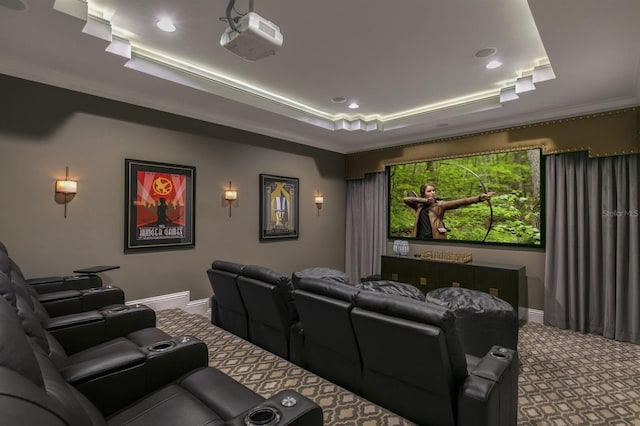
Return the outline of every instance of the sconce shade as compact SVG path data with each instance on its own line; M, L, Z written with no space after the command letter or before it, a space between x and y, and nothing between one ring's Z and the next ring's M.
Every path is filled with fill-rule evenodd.
M230 180L229 182L228 190L227 188L224 192L224 199L227 203L229 208L229 217L231 217L231 208L233 203L237 200L238 196L238 191L233 189L232 188L232 183Z
M68 202L72 200L77 192L77 181L71 180L69 178L69 168L70 167L66 166L65 179L60 179L55 181L55 190L56 194L64 194L64 217L67 218L67 206Z
M322 208L324 201L324 199L322 195L314 195L314 202L318 212L318 216L319 216L321 208Z
M69 194L76 194L77 192L77 183L76 181L68 180L56 180L55 191L60 193Z

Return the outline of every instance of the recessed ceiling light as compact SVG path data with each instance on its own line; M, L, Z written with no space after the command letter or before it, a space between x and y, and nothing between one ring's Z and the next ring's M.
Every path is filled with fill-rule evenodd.
M353 102L348 105L348 108L352 109L356 109L359 108L359 104L355 103L357 102Z
M168 32L173 32L177 29L173 23L170 19L167 18L163 18L156 23L157 27L163 31Z
M474 54L478 58L486 58L491 56L497 53L498 49L493 47L492 47L481 49Z
M346 102L347 99L346 98L341 96L336 96L338 97L334 97L330 100L334 103L336 103L338 104Z
M486 64L486 68L489 69L494 69L499 67L503 64L501 61L495 60L493 60Z

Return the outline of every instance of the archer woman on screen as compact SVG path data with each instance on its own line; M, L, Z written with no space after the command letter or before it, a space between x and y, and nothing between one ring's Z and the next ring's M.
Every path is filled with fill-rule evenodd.
M439 200L436 196L436 186L431 183L424 183L420 189L420 196L407 197L403 199L404 203L416 211L416 217L412 237L422 239L446 239L448 230L444 223L444 216L446 211L473 204L486 201L491 199L495 192L487 192L476 196L448 201Z

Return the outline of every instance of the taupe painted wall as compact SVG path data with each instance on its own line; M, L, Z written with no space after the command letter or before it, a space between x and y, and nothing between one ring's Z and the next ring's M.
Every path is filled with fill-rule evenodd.
M0 176L3 204L0 216L0 238L8 247L12 258L20 265L27 276L37 276L70 273L73 269L100 264L120 265L121 269L106 273L103 278L123 288L129 300L188 290L193 300L210 296L211 290L205 271L215 258L270 267L286 274L306 267L323 266L344 270L345 222L345 159L343 155L81 94L0 75ZM196 249L124 255L124 158L196 166ZM259 173L300 178L300 239L263 243L258 241ZM78 180L78 194L68 206L68 217L63 219L63 207L54 201L55 178L62 178L67 164L70 168L70 177ZM230 179L239 191L239 199L230 216L221 196ZM312 198L316 189L324 193L325 205L318 215Z

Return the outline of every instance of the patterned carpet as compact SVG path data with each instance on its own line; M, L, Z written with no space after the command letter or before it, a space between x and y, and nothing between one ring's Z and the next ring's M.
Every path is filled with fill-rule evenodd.
M522 368L519 378L519 406L518 425L625 425L640 426L640 345L619 342L593 335L583 334L528 322L519 332L519 352Z
M391 426L412 425L414 424L307 371L228 332L211 324L207 318L197 315L192 315L178 309L171 309L157 312L157 326L172 336L187 334L195 336L206 342L209 349L209 365L218 369L262 396L268 398L282 389L293 389L317 403L323 408L324 425L345 426L359 425L366 426Z
M520 329L519 354L522 365L519 380L519 402L518 425L554 426L573 425L623 425L640 426L640 346L553 328L534 323L527 323ZM283 389L294 389L319 404L323 410L325 426L352 426L412 425L412 423L307 371L210 324L207 318L186 313L178 309L158 311L158 327L173 335L191 334L205 341L209 348L210 364L266 398Z

